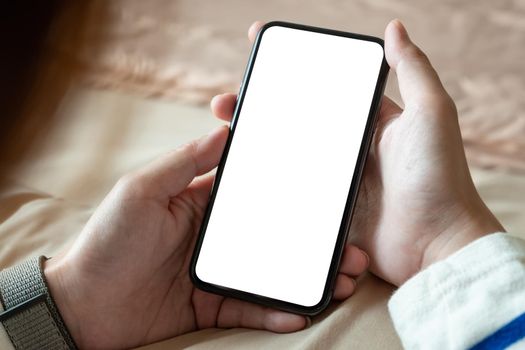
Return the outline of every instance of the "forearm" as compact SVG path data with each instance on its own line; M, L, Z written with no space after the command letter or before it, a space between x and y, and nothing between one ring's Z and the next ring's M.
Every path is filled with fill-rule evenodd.
M405 347L409 349L417 348L436 349L466 349L489 340L511 344L517 342L524 335L517 332L509 335L504 332L517 324L513 321L525 312L525 241L499 233L480 238L444 260L432 265L409 280L394 294L389 303L389 309L397 331ZM520 329L525 329L525 320Z

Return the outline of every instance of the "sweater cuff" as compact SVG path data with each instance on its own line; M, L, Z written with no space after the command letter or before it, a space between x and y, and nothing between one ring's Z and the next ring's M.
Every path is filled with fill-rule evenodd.
M405 348L435 348L464 349L472 346L502 326L524 312L525 288L525 241L502 233L494 233L473 242L447 258L430 266L410 279L398 289L389 302L389 310L395 326Z
M5 330L1 322L0 323L0 349L10 350L14 350L14 347L10 340L10 339ZM0 315L4 310L4 309L1 302L0 303Z

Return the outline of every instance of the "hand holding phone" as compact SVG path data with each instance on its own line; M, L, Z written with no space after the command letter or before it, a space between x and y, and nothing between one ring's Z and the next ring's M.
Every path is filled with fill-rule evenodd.
M273 21L263 27L254 46L236 108L229 139L217 172L215 184L197 244L190 273L195 284L205 290L299 313L314 314L325 308L330 300L356 197L358 187L388 69L385 62L381 39L371 37Z
M132 348L200 329L215 327L225 328L240 327L269 330L275 332L290 332L302 329L307 325L305 317L276 310L241 300L204 292L191 285L188 267L195 237L208 200L213 180L213 174L205 174L217 165L228 136L228 129L223 127L203 138L160 157L153 162L123 177L97 209L72 247L47 261L44 270L49 287L63 318L80 348ZM393 20L386 29L386 58L397 75L406 109L402 109L387 98L383 98L375 145L368 162L353 228L355 241L371 255L371 272L390 282L400 284L420 269L423 256L426 264L443 257L483 234L504 230L479 198L470 178L464 155L454 106L425 55L413 44L399 22ZM352 294L351 277L361 274L366 267L365 256L354 246L346 244L333 298L346 299ZM233 94L225 94L213 100L212 109L216 116L227 121L231 120L236 98ZM425 254L425 243L450 242L450 245L431 244Z

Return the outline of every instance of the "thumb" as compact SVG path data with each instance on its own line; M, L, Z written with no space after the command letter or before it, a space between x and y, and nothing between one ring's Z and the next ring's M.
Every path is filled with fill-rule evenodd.
M395 19L388 24L385 33L385 53L388 64L396 73L398 80L401 96L406 108L418 106L421 107L432 107L438 104L442 104L450 99L443 86L436 72L432 66L427 56L411 41L405 28L399 20Z
M228 135L228 126L221 126L202 138L193 141L181 147L158 158L144 167L123 177L119 182L128 196L136 198L167 199L175 196L184 191L194 178L207 173L217 166L220 160Z

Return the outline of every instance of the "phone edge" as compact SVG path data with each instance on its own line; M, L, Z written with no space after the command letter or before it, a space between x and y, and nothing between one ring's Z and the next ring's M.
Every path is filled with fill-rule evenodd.
M373 137L380 108L381 100L386 84L389 68L385 58L384 49L384 41L377 37L323 28L281 21L273 21L265 24L258 33L252 48L239 91L237 101L230 126L230 130L224 150L217 168L216 179L213 184L210 196L210 200L206 208L190 262L190 279L195 286L202 290L227 297L231 297L299 314L313 316L323 311L329 304L332 297L338 270L348 233L351 224L360 184L368 153ZM279 26L345 37L374 42L380 45L383 49L383 57L364 133L356 162L357 166L350 187L332 257L322 297L317 305L305 306L209 283L202 280L197 276L196 266L217 191L229 151L246 92L261 41L265 31L274 26Z

